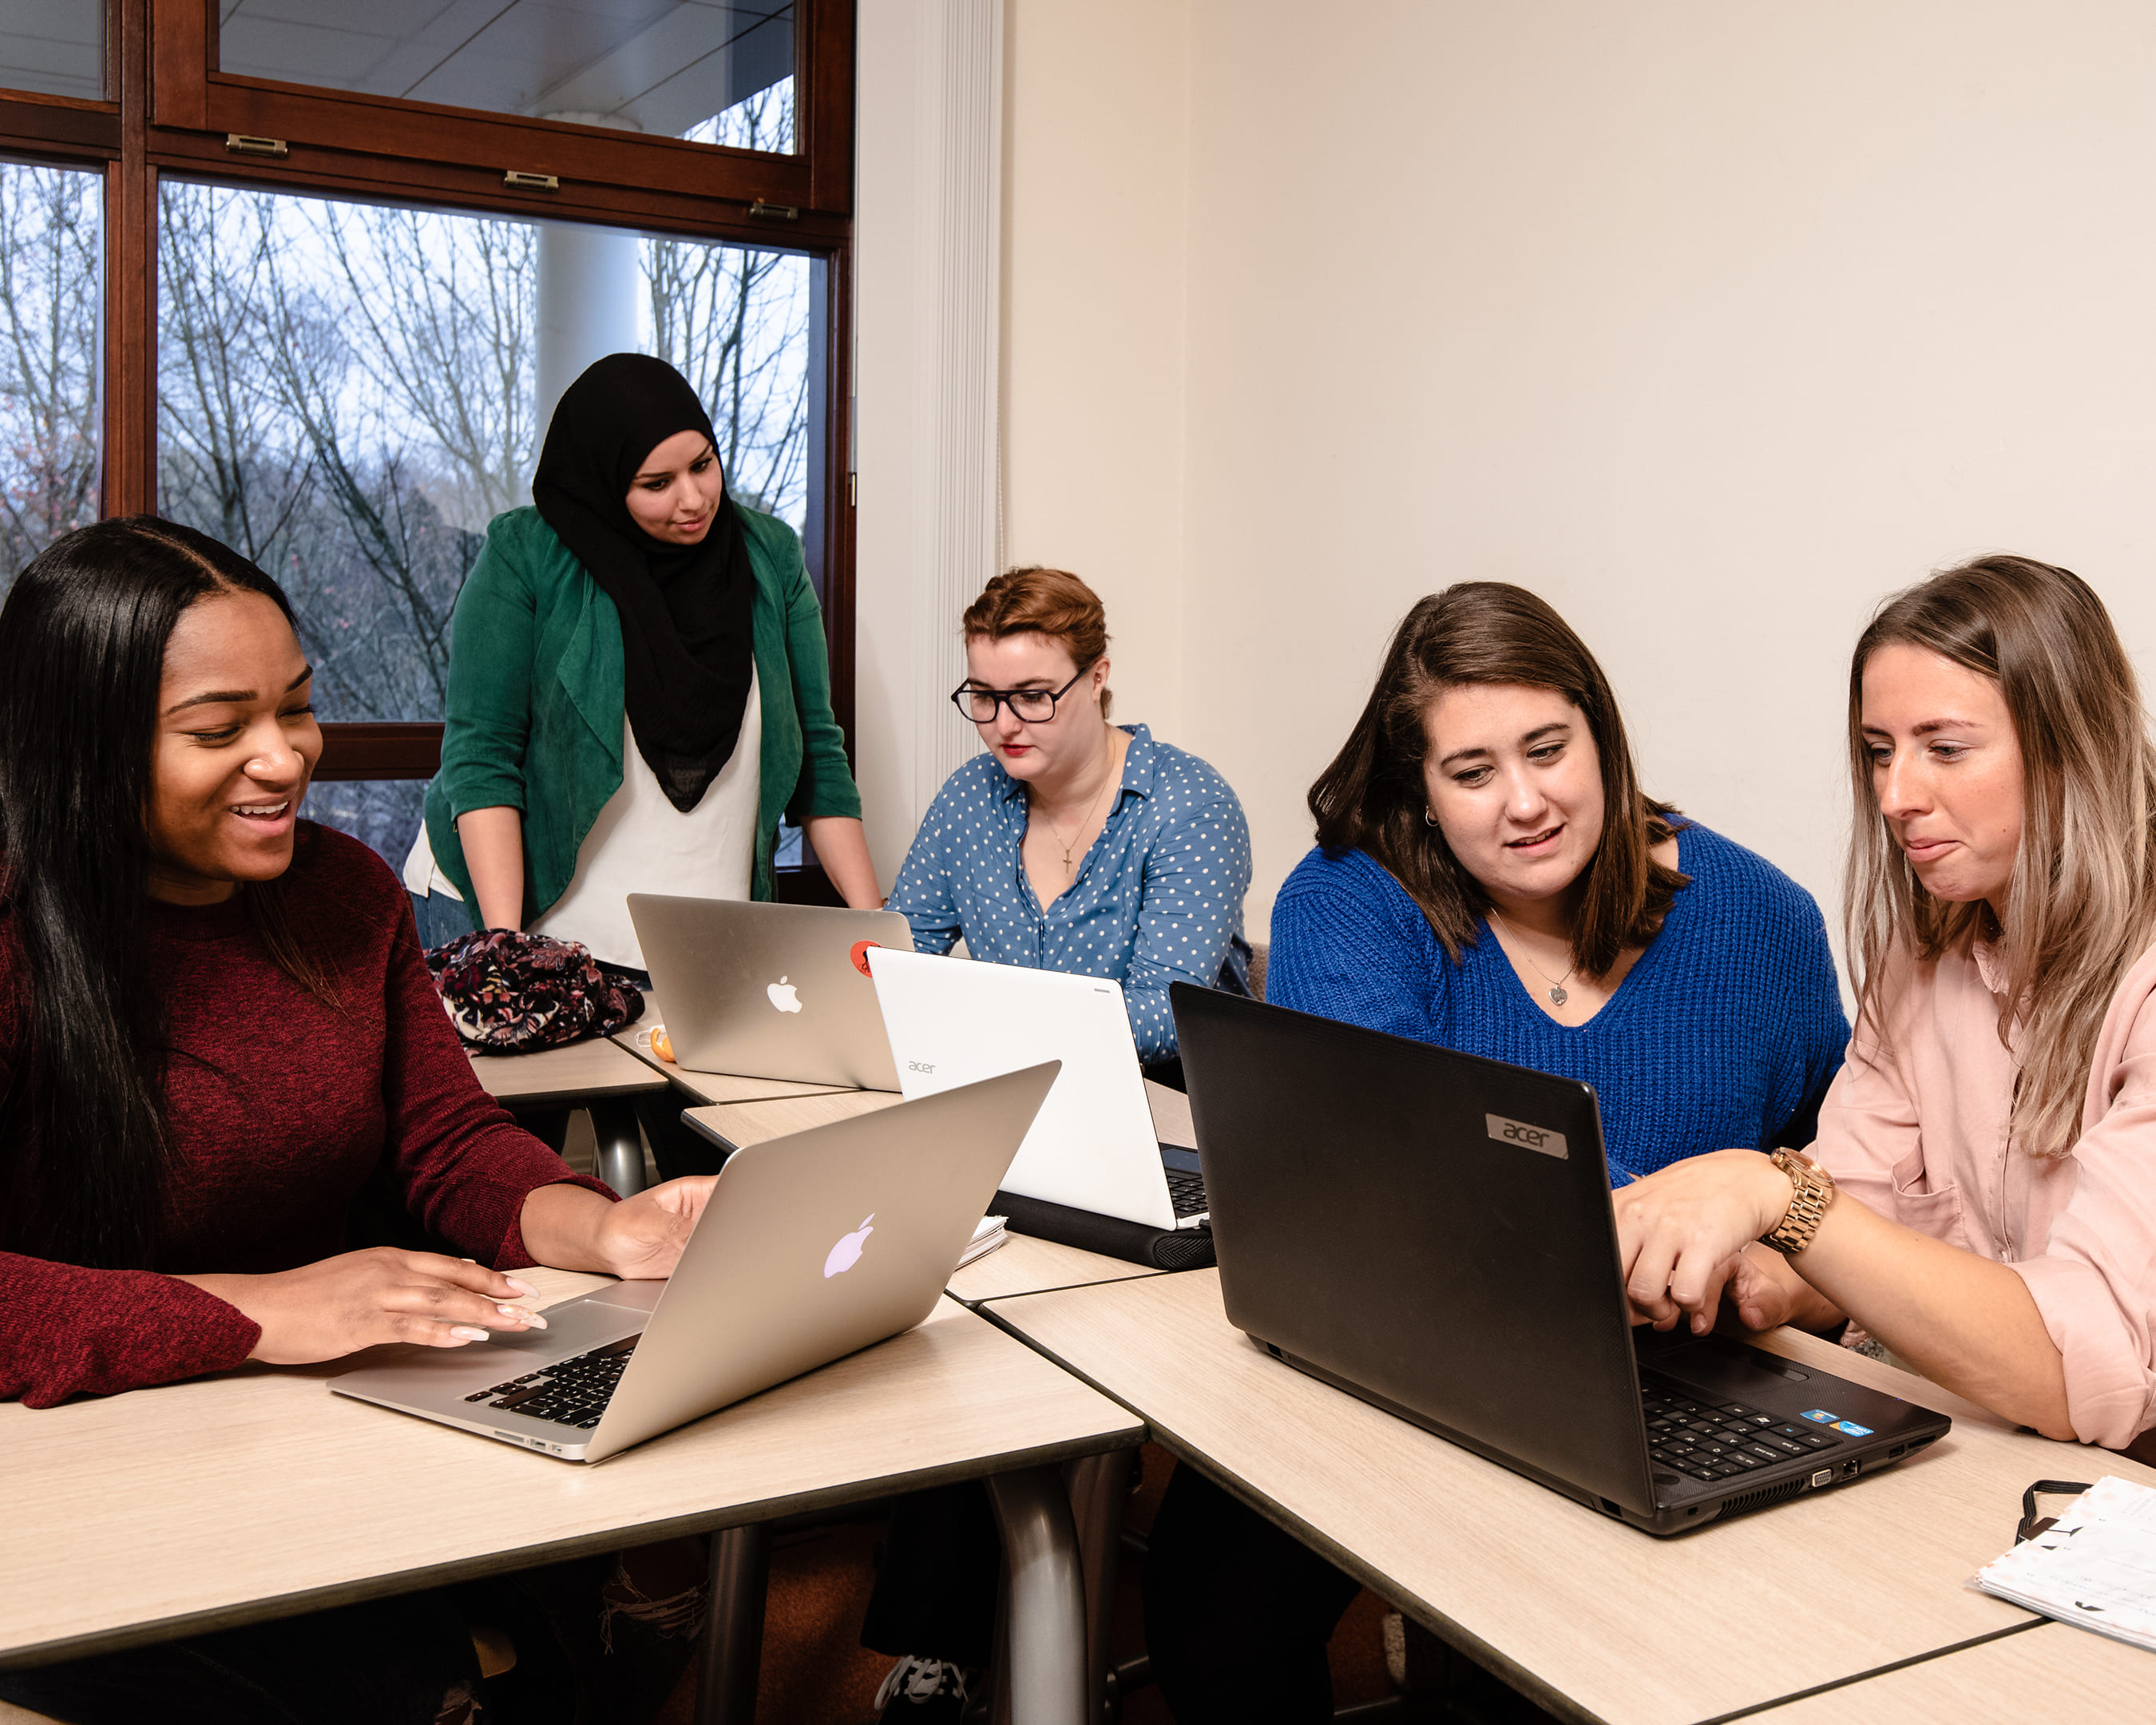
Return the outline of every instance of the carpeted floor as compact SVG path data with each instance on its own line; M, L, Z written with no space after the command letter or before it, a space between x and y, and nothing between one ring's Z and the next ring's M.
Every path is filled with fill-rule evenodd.
M857 1635L873 1580L873 1552L883 1530L880 1522L854 1522L809 1530L780 1539L773 1549L757 1711L760 1725L863 1725L875 1717L874 1696L891 1661L860 1647ZM1385 1606L1367 1591L1351 1607L1331 1645L1337 1705L1378 1699L1393 1692L1383 1665L1380 1624ZM1142 1651L1137 1564L1127 1560L1119 1566L1111 1649L1118 1660ZM1126 1524L1142 1532L1149 1528L1173 1464L1166 1452L1149 1445L1143 1450L1143 1484L1132 1499ZM1156 1691L1144 1690L1126 1700L1122 1725L1173 1725ZM694 1702L693 1670L660 1714L660 1725L690 1725Z

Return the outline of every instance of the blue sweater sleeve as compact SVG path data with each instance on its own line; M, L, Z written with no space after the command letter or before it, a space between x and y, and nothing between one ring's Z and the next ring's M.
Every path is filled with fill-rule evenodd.
M1820 910L1810 894L1790 884L1799 901L1791 919L1789 987L1782 1025L1786 1041L1785 1059L1793 1102L1770 1137L1772 1146L1804 1149L1817 1137L1819 1106L1843 1062L1851 1032L1843 1007L1836 968Z
M1426 920L1401 886L1373 859L1358 851L1330 855L1314 849L1292 872L1275 902L1266 988L1267 1001L1296 1010L1430 1042L1438 995L1445 983L1442 955Z

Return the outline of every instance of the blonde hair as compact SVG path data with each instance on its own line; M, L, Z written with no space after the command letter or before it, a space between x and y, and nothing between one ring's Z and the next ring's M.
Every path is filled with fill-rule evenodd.
M1852 660L1848 711L1856 814L1845 883L1846 937L1859 1000L1859 1029L1885 1045L1888 1002L1881 998L1897 952L1926 962L1989 934L1997 936L2009 981L1997 1029L2005 1045L2018 1019L2022 1035L2009 1137L2032 1156L2064 1156L2075 1144L2098 1033L2120 981L2156 937L2156 755L2133 671L2102 601L2071 572L2030 559L1996 554L1938 574L1886 602L1860 639ZM1998 686L2016 733L2024 776L2022 825L2002 927L1984 903L1942 901L1924 890L1878 809L1870 749L1862 733L1862 675L1870 655L1889 644L1917 646L1984 677Z

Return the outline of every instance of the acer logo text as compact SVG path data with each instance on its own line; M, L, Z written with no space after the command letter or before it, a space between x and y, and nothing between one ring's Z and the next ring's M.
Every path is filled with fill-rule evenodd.
M907 1065L909 1070L918 1073L932 1074L935 1069L934 1064L909 1060Z
M1562 1133L1496 1115L1485 1114L1486 1136L1499 1142L1519 1146L1561 1159L1568 1158L1568 1152L1565 1137Z

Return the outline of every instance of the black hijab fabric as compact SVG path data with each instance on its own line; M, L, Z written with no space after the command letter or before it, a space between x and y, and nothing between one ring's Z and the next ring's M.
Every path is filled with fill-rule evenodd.
M536 509L618 608L624 638L626 711L637 747L675 809L693 809L736 749L753 675L752 611L754 581L736 506L723 490L712 524L700 544L683 547L653 539L634 522L625 501L632 480L659 444L686 429L716 442L711 422L689 382L669 364L648 356L618 352L591 365L564 393L550 424L532 486Z

